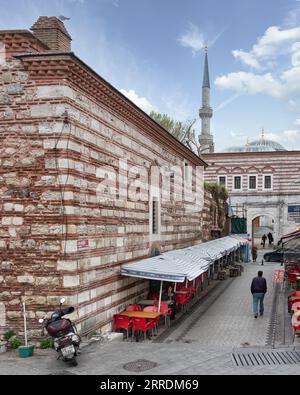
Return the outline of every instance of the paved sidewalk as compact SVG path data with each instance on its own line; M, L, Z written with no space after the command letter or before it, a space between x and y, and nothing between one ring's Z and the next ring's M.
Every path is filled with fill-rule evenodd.
M56 361L55 352L41 353L32 358L22 360L15 355L0 356L0 375L7 375L128 375L132 376L136 374L123 369L125 364L142 359L156 363L157 367L142 374L151 375L220 375L298 375L300 371L300 365L266 366L250 367L246 368L234 366L231 357L232 347L206 347L196 343L192 344L176 343L169 344L125 343L99 344L86 348L78 359L79 365L75 368L70 367L61 361Z
M174 341L193 342L207 346L225 347L255 346L266 346L268 339L268 333L274 294L274 289L272 283L273 271L280 266L275 263L265 263L265 265L251 264L247 265L242 276L235 279L232 283L209 309L204 315L197 319L197 311L190 317L166 339L166 342ZM251 279L256 276L259 270L263 271L268 283L268 292L265 299L265 315L255 320L252 311L252 296L250 292Z
M232 361L231 353L236 350L250 350L258 347L262 350L266 350L265 344L268 338L268 332L273 299L272 276L275 269L279 266L275 263L269 263L262 266L255 264L248 264L242 276L233 280L228 287L207 310L202 310L202 316L196 316L197 308L192 312L190 317L179 325L163 343L129 342L103 344L98 343L85 348L78 360L79 364L77 368L72 368L62 362L56 360L56 353L52 351L37 351L36 355L32 358L20 360L16 353L8 353L0 356L0 374L15 375L27 374L36 375L71 375L132 375L137 374L124 369L124 365L141 359L153 362L158 365L142 374L156 375L161 374L166 375L278 375L298 375L300 371L300 365L235 367ZM261 268L268 281L269 289L266 299L266 312L265 316L256 320L253 318L250 285L252 279ZM211 292L221 292L216 289Z

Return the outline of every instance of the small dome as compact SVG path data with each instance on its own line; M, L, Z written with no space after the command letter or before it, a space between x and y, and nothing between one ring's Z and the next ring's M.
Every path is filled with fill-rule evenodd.
M282 145L272 140L265 139L265 135L263 130L261 136L260 140L256 140L252 142L247 142L245 146L241 146L231 147L224 150L223 152L270 152L283 151L287 151Z
M257 140L250 143L249 144L249 148L255 148L260 151L286 151L286 149L280 144L276 142L271 140L264 139L262 140Z

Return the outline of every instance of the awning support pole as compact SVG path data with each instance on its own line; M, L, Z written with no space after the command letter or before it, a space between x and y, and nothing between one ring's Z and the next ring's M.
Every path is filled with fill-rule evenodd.
M161 306L162 292L163 285L163 281L161 281L160 289L159 302L158 310L160 313Z
M176 292L177 288L177 283L175 281L174 286L174 292Z

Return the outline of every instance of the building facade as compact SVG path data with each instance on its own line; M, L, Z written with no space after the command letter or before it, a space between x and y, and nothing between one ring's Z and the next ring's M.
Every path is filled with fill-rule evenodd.
M202 155L209 165L205 173L205 180L210 183L218 183L223 185L227 188L230 197L231 215L246 219L247 225L247 231L257 244L260 240L259 227L262 233L271 232L276 242L285 234L295 230L300 223L300 151L291 151L279 150L277 143L262 139L249 147L248 143L243 151L230 149L231 152L226 152Z
M29 321L28 326L30 334L38 337L40 333L38 319L57 307L59 299L64 296L69 304L76 308L74 317L82 334L88 334L100 328L104 331L111 329L112 316L147 293L149 282L120 276L120 266L125 263L148 257L155 253L197 244L209 237L210 218L208 212L203 219L204 190L196 188L203 183L205 162L180 143L113 87L98 75L71 52L71 38L60 19L41 17L31 30L0 31L1 54L0 65L0 182L1 203L0 242L0 332L9 329L20 330L23 326L21 302L26 301ZM178 174L190 184L189 194L180 199L176 199L182 192L174 187ZM165 173L169 177L173 198L163 199L162 187L165 183ZM197 205L190 197L197 192ZM207 194L205 211L209 204Z

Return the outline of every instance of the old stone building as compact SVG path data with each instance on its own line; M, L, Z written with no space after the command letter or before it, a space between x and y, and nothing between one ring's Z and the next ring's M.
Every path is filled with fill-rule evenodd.
M0 243L0 331L22 328L21 302L26 301L29 320L28 325L31 335L39 334L38 318L57 307L61 295L76 308L75 319L83 335L99 329L109 330L113 315L148 291L148 282L120 276L120 266L124 263L147 257L154 253L197 244L210 236L211 219L207 211L204 220L202 211L204 200L203 188L197 189L197 185L202 185L205 162L180 143L71 52L71 38L62 22L56 18L41 17L30 30L0 31L1 56L0 63L0 192L1 196ZM161 188L164 183L161 168L169 172L171 190L178 173L192 185L189 194L175 202L174 196L183 195L173 187L173 198L169 201L162 198ZM132 184L131 197L127 192L127 183ZM206 195L205 211L209 205L210 196ZM196 194L197 204L190 197Z
M257 244L263 234L271 232L276 242L285 234L295 230L300 223L300 151L288 151L276 142L265 139L263 131L260 139L244 146L230 148L224 152L207 154L202 156L209 165L205 173L205 180L208 182L221 184L225 186L229 192L232 215L246 220L246 230Z

